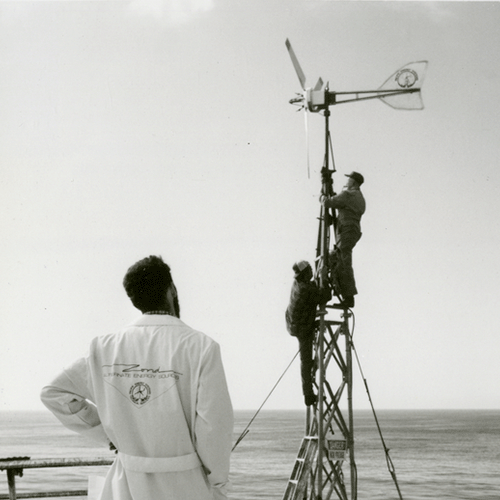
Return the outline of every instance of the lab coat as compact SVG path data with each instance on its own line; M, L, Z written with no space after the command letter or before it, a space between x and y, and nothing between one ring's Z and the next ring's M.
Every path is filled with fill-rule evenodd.
M42 390L41 400L67 428L98 441L107 446L111 441L118 451L117 457L106 478L100 500L222 500L227 498L227 492L233 424L233 413L218 344L203 333L194 330L177 318L165 315L145 315L120 333L95 338L91 343L89 355L78 360L67 368Z

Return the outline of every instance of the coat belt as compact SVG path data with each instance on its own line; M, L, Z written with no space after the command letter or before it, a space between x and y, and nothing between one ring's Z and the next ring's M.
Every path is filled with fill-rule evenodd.
M128 455L119 451L118 456L123 466L127 471L147 473L174 472L186 471L199 467L201 463L196 453L175 457L164 457L160 458L154 457L144 457Z

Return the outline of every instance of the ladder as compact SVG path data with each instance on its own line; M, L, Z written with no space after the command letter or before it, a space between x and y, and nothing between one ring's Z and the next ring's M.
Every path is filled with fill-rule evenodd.
M313 462L317 452L318 440L317 436L305 436L302 440L293 469L286 489L284 498L288 500L301 500L307 497L307 490Z

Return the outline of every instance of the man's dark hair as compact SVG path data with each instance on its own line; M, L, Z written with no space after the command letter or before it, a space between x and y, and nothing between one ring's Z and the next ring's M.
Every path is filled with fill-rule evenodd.
M149 256L137 262L128 269L123 281L123 285L134 306L143 312L146 312L164 308L166 294L169 287L173 282L169 266L163 260L161 256Z

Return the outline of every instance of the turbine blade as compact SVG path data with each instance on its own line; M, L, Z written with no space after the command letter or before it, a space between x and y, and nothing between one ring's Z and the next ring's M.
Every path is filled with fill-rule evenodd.
M320 77L317 82L316 85L313 90L316 91L318 91L322 89L324 83L321 77Z
M294 67L300 82L302 89L305 89L306 79L305 75L300 66L300 65L291 45L290 41L287 39L285 43L287 48Z
M309 149L309 140L308 119L308 114L307 107L304 107L305 124L306 142L307 167L308 179L310 179L310 168Z

